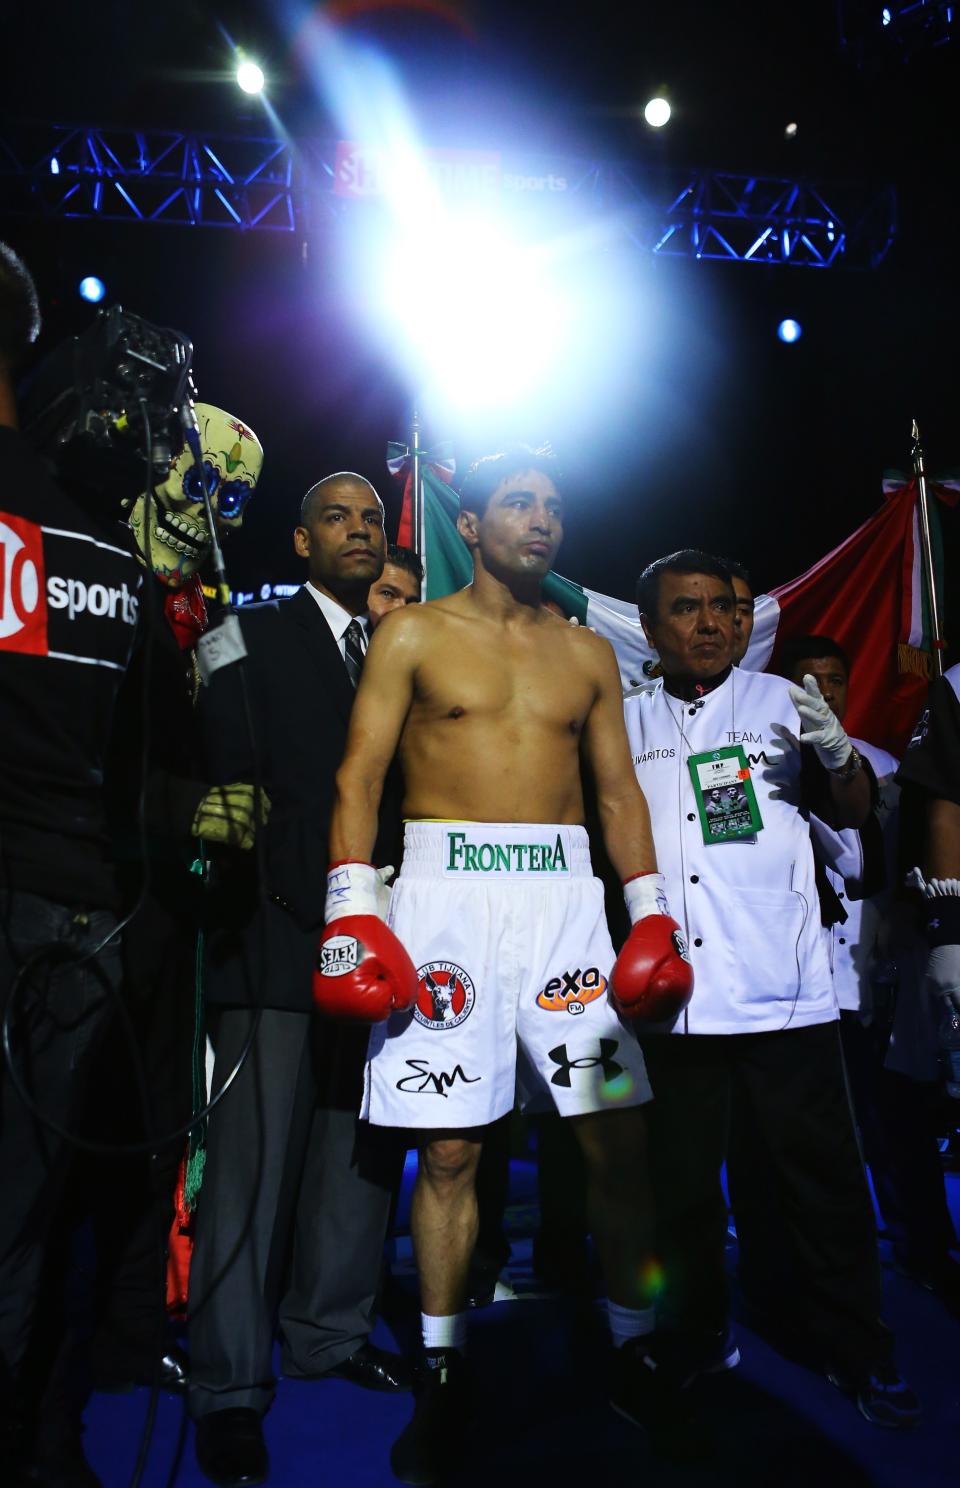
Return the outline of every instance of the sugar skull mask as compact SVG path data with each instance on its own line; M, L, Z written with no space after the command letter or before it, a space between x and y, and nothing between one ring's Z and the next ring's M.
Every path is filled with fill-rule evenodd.
M211 546L203 501L201 475L186 444L171 466L167 479L155 489L150 537L149 563L159 581L173 589L180 588L201 566ZM224 410L199 402L195 406L204 458L204 470L219 531L232 531L241 527L245 508L256 487L263 461L263 448L252 430ZM142 494L133 505L128 519L143 563L147 564L144 522L146 500Z

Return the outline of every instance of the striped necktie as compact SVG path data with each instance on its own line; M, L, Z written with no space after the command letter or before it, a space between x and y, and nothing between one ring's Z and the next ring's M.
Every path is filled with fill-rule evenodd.
M363 627L358 620L352 619L344 633L345 653L345 663L352 686L356 688L358 684L363 666L365 653L363 645L364 635Z

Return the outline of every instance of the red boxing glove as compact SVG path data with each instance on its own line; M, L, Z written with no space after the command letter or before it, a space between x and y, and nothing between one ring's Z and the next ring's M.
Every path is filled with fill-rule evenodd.
M321 937L313 979L313 999L317 1010L326 1016L373 1024L385 1021L393 1011L403 1011L411 1006L418 994L418 980L414 966L402 944L382 920L374 915L347 915L339 918L327 925Z
M625 887L625 896L633 924L631 932L613 968L611 982L614 1000L619 1010L629 1019L646 1023L659 1023L673 1020L688 1005L693 989L693 971L689 961L685 939L679 926L669 915L662 874L647 874L632 880Z

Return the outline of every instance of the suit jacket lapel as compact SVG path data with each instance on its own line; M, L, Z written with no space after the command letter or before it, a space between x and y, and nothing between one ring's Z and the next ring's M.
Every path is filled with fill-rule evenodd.
M301 642L313 661L322 681L324 689L345 720L349 720L354 698L354 691L342 656L325 617L313 597L303 587L290 599L279 604L280 613L291 621Z

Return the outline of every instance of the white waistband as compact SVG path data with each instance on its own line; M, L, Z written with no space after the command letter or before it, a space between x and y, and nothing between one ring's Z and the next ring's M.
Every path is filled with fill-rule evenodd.
M491 882L525 878L545 883L567 878L593 876L587 833L582 826L551 824L411 821L406 823L402 877L467 878Z

